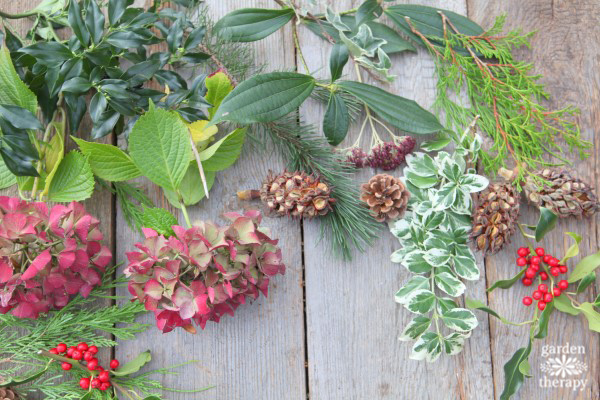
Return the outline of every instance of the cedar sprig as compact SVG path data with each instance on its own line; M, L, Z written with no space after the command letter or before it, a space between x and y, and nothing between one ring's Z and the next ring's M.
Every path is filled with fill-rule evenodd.
M425 37L411 25L413 32L419 35L434 58L436 64L437 86L437 96L434 106L437 112L446 116L447 127L458 131L476 116L480 116L479 126L493 141L491 147L482 149L480 156L486 174L495 175L501 167L516 167L515 184L523 181L527 174L544 166L570 164L564 155L575 151L581 159L585 159L592 144L582 138L576 119L579 110L571 106L554 110L540 104L550 97L539 80L542 76L532 73L533 64L514 59L514 50L523 46L530 47L530 39L533 33L524 34L519 30L514 30L502 35L506 17L498 17L491 29L479 36L462 35L442 13L445 38ZM466 93L467 102L460 101L462 92ZM444 43L444 47L435 46L432 41ZM549 161L542 158L548 154L555 160ZM506 162L512 158L511 166Z

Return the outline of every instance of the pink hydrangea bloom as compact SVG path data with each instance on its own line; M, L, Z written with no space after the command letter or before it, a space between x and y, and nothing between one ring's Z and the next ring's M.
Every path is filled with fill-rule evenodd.
M286 272L277 240L271 239L267 230L259 227L261 216L258 211L250 211L245 214L229 213L224 216L231 221L231 225L222 227L204 221L188 229L173 225L174 236L167 238L150 229L144 229L145 242L135 244L139 251L127 253L129 262L124 274L129 277L129 292L155 314L158 328L166 333L179 326L193 332L193 321L203 329L208 321L218 322L224 314L233 315L238 306L245 303L247 298L258 299L260 292L267 296L270 277Z
M110 250L99 242L104 238L98 227L99 221L87 213L81 204L74 202L68 205L56 205L49 210L45 203L29 203L16 198L0 196L0 313L10 313L21 318L37 318L39 314L64 307L74 295L80 294L86 297L96 285L100 285L102 274L112 258Z

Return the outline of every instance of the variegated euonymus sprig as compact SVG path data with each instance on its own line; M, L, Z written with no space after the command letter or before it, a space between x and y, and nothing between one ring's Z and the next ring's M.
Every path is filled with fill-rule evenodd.
M464 308L460 308L452 298L460 296L465 292L465 285L461 280L477 280L480 275L474 256L467 243L471 222L472 194L487 188L488 180L467 166L467 160L474 162L481 143L480 137L476 137L471 143L470 148L458 147L453 154L441 151L434 158L421 152L408 156L404 176L408 189L412 193L407 216L391 225L391 231L400 241L403 247L392 254L392 261L403 264L413 275L396 294L395 300L417 315L404 329L400 337L401 340L416 340L410 358L420 360L435 361L442 352L452 355L461 351L465 340L478 324L475 314Z

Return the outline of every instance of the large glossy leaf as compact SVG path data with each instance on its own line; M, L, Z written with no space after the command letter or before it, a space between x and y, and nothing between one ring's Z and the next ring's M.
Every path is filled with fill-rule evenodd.
M212 124L224 121L229 121L242 124L247 124L259 122L270 122L278 119L297 109L311 93L315 85L315 80L312 76L289 72L275 72L264 74L256 75L239 84L222 102L214 117Z
M550 210L544 207L540 207L540 215L535 231L535 240L539 242L543 239L546 234L554 229L558 219L557 215Z
M142 175L142 173L133 162L129 155L117 147L112 145L100 143L89 142L73 137L73 139L79 146L83 154L89 157L89 162L95 175L102 179L109 181L123 181L133 179Z
M108 3L108 13L109 21L111 25L115 25L118 21L123 15L128 6L132 5L134 0L110 0Z
M524 274L526 269L522 269L521 271L511 278L506 280L499 280L497 281L488 288L487 291L490 292L497 288L506 289L507 289L513 286Z
M94 188L94 180L92 170L86 157L78 151L70 151L64 158L59 165L48 190L48 200L58 202L82 201L88 198L92 195Z
M78 38L82 45L87 46L89 42L90 36L88 31L85 26L81 11L80 3L76 0L69 0L68 20L69 24L75 35Z
M0 50L0 104L7 104L19 106L28 110L33 114L35 114L37 110L37 100L35 94L30 90L26 84L21 81L13 65L8 49L3 46Z
M89 1L87 8L85 24L87 29L89 33L93 44L98 44L101 40L104 33L104 29L105 17L95 1Z
M330 96L326 112L323 121L323 131L328 141L332 146L336 146L344 140L347 134L350 122L350 116L346 105L342 97L333 91Z
M8 122L14 127L18 129L29 130L40 130L43 128L41 124L32 112L27 109L20 106L11 105L5 104L0 104L0 117L5 119Z
M129 136L129 150L131 158L141 171L152 181L163 188L174 191L182 180L188 168L192 151L189 136L188 128L176 113L156 108L151 104L150 110L138 119Z
M333 82L337 80L342 76L343 70L349 58L349 52L347 47L342 43L336 43L332 48L329 61L331 80Z
M290 8L278 9L247 8L234 11L226 15L215 24L215 30L220 36L233 41L242 42L247 42L256 41L265 38L279 29L292 19L294 15L294 11Z
M367 84L350 81L344 81L337 83L340 87L362 101L370 108L382 118L395 127L404 131L416 134L428 134L440 131L443 127L434 115L420 106L414 101L395 95L377 87Z
M525 347L518 349L509 361L504 366L504 388L500 396L500 400L509 400L520 388L525 380L525 376L520 367L522 363L527 361L530 354L531 353L532 341L529 339L527 347Z
M73 54L69 48L62 44L57 42L38 42L27 47L21 48L20 52L31 55L36 58L39 62L49 66L50 67L54 67L67 60L73 57Z

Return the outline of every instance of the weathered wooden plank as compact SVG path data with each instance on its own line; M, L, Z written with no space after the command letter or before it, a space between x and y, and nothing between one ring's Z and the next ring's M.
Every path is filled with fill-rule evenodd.
M306 399L305 383L301 245L299 223L283 219L265 219L264 224L270 227L275 237L279 238L287 268L286 275L273 280L268 299L262 298L253 304L240 307L234 317L225 317L219 324L209 323L205 330L193 336L180 329L163 336L156 328L143 334L135 341L121 343L117 353L119 358L126 360L149 348L154 356L149 368L157 368L192 360L200 362L180 369L181 375L161 377L166 386L176 388L198 388L214 385L213 389L202 394L165 394L168 399ZM218 174L216 182L210 193L210 198L189 209L192 220L201 219L224 223L220 218L223 213L259 207L257 203L244 203L237 200L235 194L240 189L258 188L261 181L270 169L276 171L283 169L284 163L276 153L266 153L251 145L246 147L241 159L231 168ZM268 63L268 69L289 68L294 62L289 27L256 44L258 61ZM118 210L117 247L119 260L125 261L125 252L132 249L134 243L140 240L140 235L127 227ZM215 19L242 6L234 0L221 1L212 0L207 5ZM144 184L157 206L173 209L154 185ZM246 1L244 7L271 7L271 2L265 0ZM154 324L154 316L148 315L143 320Z
M576 162L575 167L578 176L598 185L598 146L600 138L594 134L600 110L598 103L600 83L600 77L597 72L597 60L600 55L600 31L598 24L600 5L595 1L553 1L547 0L488 2L468 0L469 17L487 27L491 25L495 16L507 13L507 28L514 29L520 27L527 31L538 31L532 39L532 49L522 51L522 58L534 62L536 72L544 75L543 82L552 96L549 106L562 107L570 103L581 108L580 122L583 137L594 142L596 149L591 158L584 162ZM555 312L548 337L541 343L536 343L530 359L534 378L527 381L517 398L524 399L540 398L561 399L599 399L598 379L600 372L598 335L590 333L585 320ZM540 370L540 365L546 361L541 350L543 345L563 346L567 344L585 347L585 355L574 355L578 360L587 364L589 370L580 376L571 377L587 379L587 383L583 391L574 391L570 388L545 388L544 377L554 379ZM493 319L491 325L492 353L494 372L494 383L497 397L501 393L504 381L503 365L518 348L526 344L527 328L508 327ZM558 256L562 255L570 244L562 232L575 231L583 236L581 249L583 255L598 251L598 225L595 218L591 220L576 220L560 221L555 230L544 242L544 246ZM491 307L510 320L524 321L534 312L521 305L521 298L534 290L518 284L509 290L492 292L489 297ZM511 276L517 271L514 255L521 241L516 235L512 245L498 255L486 258L487 280L491 282ZM521 220L533 224L539 214L532 207L524 207Z
M394 302L393 295L409 277L409 273L401 266L390 261L390 254L401 246L385 227L375 245L364 254L356 254L352 262L344 262L330 254L318 239L319 231L316 223L304 222L305 250L307 327L309 375L309 395L316 399L426 399L493 399L492 377L487 318L479 318L480 324L468 341L463 353L454 357L443 356L434 365L408 359L412 344L399 342L397 338L402 329L414 316ZM415 100L424 107L430 107L435 97L434 63L424 50L415 54L407 53L393 57L395 82L386 89ZM330 46L303 28L300 32L300 41L310 69L326 78ZM302 116L308 123L321 124L324 107L312 102L302 109ZM417 3L446 8L466 14L465 1L422 2ZM467 284L469 296L484 296L485 283L484 279L473 284ZM342 11L359 5L360 1L329 1L334 9ZM368 169L356 173L357 184L367 181L376 171ZM352 145L359 132L355 126L340 148ZM353 80L356 76L350 62L345 71ZM368 134L362 145L365 150L369 144ZM385 140L389 140L385 132L379 132ZM400 175L402 171L399 167L393 174Z

